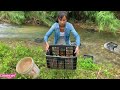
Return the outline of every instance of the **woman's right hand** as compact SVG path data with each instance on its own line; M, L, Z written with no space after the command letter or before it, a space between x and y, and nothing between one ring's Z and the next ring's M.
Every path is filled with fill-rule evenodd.
M49 49L49 45L46 41L46 53Z

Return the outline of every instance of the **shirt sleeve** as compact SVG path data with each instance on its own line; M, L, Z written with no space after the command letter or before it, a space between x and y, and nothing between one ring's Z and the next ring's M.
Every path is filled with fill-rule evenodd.
M70 28L73 35L76 40L76 45L79 46L80 46L80 36L76 31L72 24L70 24Z
M44 37L44 41L47 42L49 37L55 29L55 23L54 23L45 35Z

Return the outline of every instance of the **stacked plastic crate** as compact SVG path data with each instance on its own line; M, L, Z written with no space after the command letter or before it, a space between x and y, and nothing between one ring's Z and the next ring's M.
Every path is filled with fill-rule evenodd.
M76 69L77 59L75 52L74 54L76 46L66 45L50 45L49 48L49 50L46 54L47 67L53 69L72 69L72 70Z

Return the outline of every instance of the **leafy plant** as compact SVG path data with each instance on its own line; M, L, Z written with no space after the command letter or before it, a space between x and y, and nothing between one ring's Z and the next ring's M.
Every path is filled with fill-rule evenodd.
M24 12L22 11L1 11L0 14L0 20L8 22L8 23L21 24L23 23L25 19Z
M23 23L25 19L24 12L20 11L12 11L8 13L10 21L17 24L22 24Z
M81 58L80 64L79 64L81 68L88 70L99 70L99 68L97 64L94 64L92 59L91 58L87 58L85 59Z
M109 11L101 11L97 13L96 14L96 23L98 24L99 30L100 31L104 31L102 30L106 31L105 30L115 33L120 27L120 21L115 17L114 13L113 13Z
M55 21L55 19L54 19L56 16L56 11L51 11L53 12L49 11L30 11L25 13L25 17L30 19L34 18L34 19L38 20L44 24L48 26L51 26Z
M97 11L83 11L84 16L86 19L87 22L88 20L91 21L95 22L96 14L99 12Z

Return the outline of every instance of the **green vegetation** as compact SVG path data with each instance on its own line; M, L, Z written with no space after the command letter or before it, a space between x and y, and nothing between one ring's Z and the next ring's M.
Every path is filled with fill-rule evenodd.
M22 11L0 11L0 20L5 22L9 23L22 24L23 23L25 19L25 15L23 14L26 14Z
M57 14L57 12L53 11L52 12L48 11L28 11L30 12L25 12L25 17L31 20L32 19L34 19L35 23L40 22L43 24L48 25L46 26L51 26L55 20L56 17L55 17Z
M102 12L98 12L96 15L96 23L98 24L100 32L101 31L105 31L105 30L115 33L118 29L119 31L120 25L120 21L115 17L114 13L113 13L109 11L100 11Z
M36 23L41 23L48 26L51 26L54 21L54 20L56 17L55 16L57 12L53 11L52 12L50 11L0 11L0 20L4 22L18 24L24 24L26 22L34 23L38 24ZM29 21L26 21L27 20Z
M20 41L13 45L11 44L0 42L0 74L11 74L16 73L16 75L15 79L26 79L30 78L29 76L18 74L15 69L16 69L16 65L20 59L24 58L25 57L32 57L37 66L40 68L40 73L38 79L88 79L97 79L102 78L102 79L106 78L110 79L111 78L118 78L115 76L119 75L119 70L116 69L111 65L109 63L105 64L98 64L94 63L91 59L84 59L80 56L78 56L77 63L77 69L75 70L64 70L48 69L46 66L46 61L45 54L42 47L40 45L36 46L30 46L25 44L24 42Z
M120 26L120 21L117 17L117 14L115 12L109 11L83 11L82 13L81 11L82 19L85 19L86 22L91 22L95 23L98 27L98 30L101 31L108 31L114 33L114 34L119 30Z
M98 30L101 31L109 31L115 33L119 30L120 26L120 22L118 18L119 14L118 12L108 11L70 11L69 10L68 15L71 20L76 20L84 22L84 21L87 22L91 22L95 23L98 27ZM30 23L37 24L42 24L50 27L55 21L55 20L57 16L57 11L0 11L0 21L9 23L20 24Z
M80 62L80 66L82 69L91 70L99 70L99 69L98 65L94 64L92 59L90 58L85 59L81 58L82 60Z

